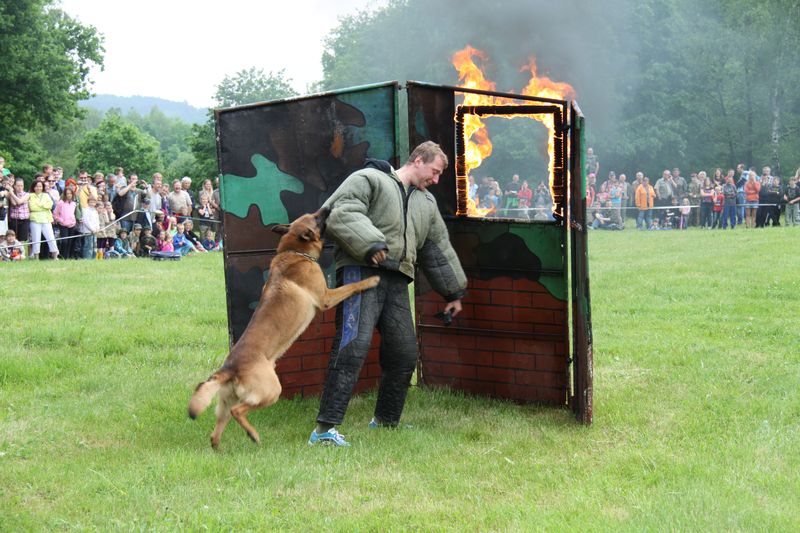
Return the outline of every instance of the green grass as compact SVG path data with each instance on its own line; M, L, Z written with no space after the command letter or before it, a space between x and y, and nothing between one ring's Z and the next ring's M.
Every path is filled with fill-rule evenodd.
M374 394L354 398L342 429L354 444L350 449L310 448L305 444L318 408L317 399L284 401L250 416L264 444L255 446L235 424L230 425L217 454L208 447L213 408L192 423L184 413L191 389L221 363L228 344L221 254L211 254L175 262L124 261L3 264L4 341L0 346L0 531L79 529L102 530L491 531L800 530L800 288L797 255L800 231L778 228L757 231L592 232L590 236L595 358L595 423L591 428L577 425L567 410L515 404L416 388L411 391L404 418L414 429L369 432L365 427L374 405Z

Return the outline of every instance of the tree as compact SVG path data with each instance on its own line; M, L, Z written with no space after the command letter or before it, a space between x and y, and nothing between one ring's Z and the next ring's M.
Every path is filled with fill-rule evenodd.
M0 149L13 169L38 168L42 161L30 161L26 158L41 151L41 147L30 148L30 132L57 127L66 120L82 116L77 102L88 97L89 72L92 65L102 65L103 50L101 38L93 27L83 25L53 6L52 0L21 0L0 3L0 54L3 64L0 74L0 143Z
M126 171L133 172L146 176L163 169L158 140L148 134L141 132L138 128L121 117L118 110L109 110L104 120L96 130L88 132L78 146L78 163L81 169L91 172L99 171L105 173L111 172L118 166L124 167Z
M229 107L243 105L263 101L292 97L297 95L291 84L291 79L287 78L284 70L274 73L265 74L263 70L254 67L237 72L234 76L226 76L217 87L214 97L218 107ZM204 124L192 125L191 132L187 139L189 147L195 159L192 175L199 177L210 177L216 175L218 171L216 152L215 127L213 113L209 112L209 118Z
M287 78L283 69L276 73L265 74L263 69L252 68L239 71L233 76L226 76L217 87L214 97L219 107L229 107L243 105L257 102L297 96L297 92L292 88L291 79Z

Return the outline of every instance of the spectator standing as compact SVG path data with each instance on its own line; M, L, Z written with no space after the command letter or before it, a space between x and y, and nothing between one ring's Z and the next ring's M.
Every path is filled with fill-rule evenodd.
M129 184L124 174L124 168L120 167L115 168L116 181L116 185L117 189L125 187Z
M746 217L746 201L744 187L748 180L749 172L745 170L744 164L740 163L737 167L738 178L736 178L737 196L737 224L743 224Z
M745 198L745 222L747 228L756 228L756 219L759 202L761 183L757 179L757 174L753 171L745 171L742 173L747 175L747 180L744 186Z
M168 198L169 206L169 210L172 215L178 217L180 221L191 215L192 209L192 200L188 193L183 188L180 180L173 180L173 191L169 193Z
M688 186L688 196L691 212L687 223L698 228L701 225L700 192L703 186L703 182L698 173L692 173ZM701 173L705 176L704 172Z
M642 177L642 183L637 189L635 193L635 203L638 211L637 222L637 229L642 230L648 229L652 224L652 211L656 194L653 187L649 184L649 177Z
M87 207L81 209L82 216L81 221L81 231L84 235L82 242L82 257L85 259L92 259L95 255L95 240L97 232L100 230L99 216L96 208L97 200L93 197L89 197L87 201Z
M156 221L156 215L159 211L153 211L151 201L152 195L144 195L142 202L141 211L136 215L134 226L138 225L141 227L148 227L152 228ZM160 202L160 195L156 194L159 199Z
M55 260L58 256L58 251L52 226L53 220L52 210L53 204L51 196L45 192L44 180L35 180L31 185L28 200L30 222L31 244L31 258L36 259L39 257L42 236L46 240L50 252L50 256Z
M8 228L8 217L10 206L11 206L8 188L13 188L13 179L7 176L0 177L2 181L0 184L0 235L4 235Z
M658 218L662 226L666 216L666 208L672 205L672 199L674 195L674 180L670 171L668 170L663 170L661 178L657 180L654 188L656 195L655 207L659 208Z
M722 188L723 187L718 185L714 187L713 205L712 212L713 213L712 230L721 227L722 216L724 208L724 202L725 200Z
M191 217L193 214L197 204L197 201L194 193L191 188L192 181L190 177L184 176L181 180L181 188L186 192L189 197L191 201L191 210L187 216Z
M731 230L735 228L737 219L736 216L736 205L737 189L734 180L733 172L731 169L726 177L726 181L722 188L723 197L724 199L722 221L722 229L727 229L728 224L730 223Z
M679 208L680 214L679 229L683 230L687 229L692 209L689 197L683 199L682 203Z
M96 200L98 199L96 187L90 183L90 179L88 173L82 170L79 173L77 182L78 188L77 198L81 208L86 208L88 205L88 200L90 197Z
M53 213L54 221L58 225L60 238L58 242L59 246L60 256L66 260L74 257L75 243L79 234L78 230L79 208L74 196L74 192L72 188L65 188L61 198L57 203Z
M684 198L688 196L688 186L687 182L684 177L680 176L680 169L677 167L673 168L671 175L673 179L672 183L673 189L673 196L680 204Z
M703 180L703 185L700 189L700 227L711 229L714 225L714 185L704 171L701 170L697 177Z
M631 190L630 183L628 183L627 178L625 174L619 174L619 185L621 189L622 195L620 205L621 205L620 216L621 221L623 225L626 220L627 216L627 210L630 198L631 198Z
M139 182L138 175L132 173L129 177L127 184L117 191L117 202L115 212L117 218L120 219L120 226L129 233L135 221L133 215L125 216L141 208L143 199L148 195L148 185L144 182L141 184L143 188L139 188Z
M28 204L29 193L24 191L24 181L20 178L14 178L13 187L6 187L11 205L8 216L8 225L15 233L17 239L21 241L28 241L29 237L30 219L30 212Z
M789 179L788 185L784 193L784 200L786 203L785 220L787 226L794 226L800 224L800 181L800 169L798 169L795 175Z
M533 192L529 185L527 180L523 180L522 185L518 193L519 207L522 211L521 214L521 218L530 218L530 210L532 203Z
M211 196L201 191L200 198L200 203L197 214L200 221L201 232L204 228L215 227L216 230L216 213L211 203Z
M596 177L599 173L600 165L599 160L594 151L592 147L588 147L587 150L585 162L585 175L594 174Z

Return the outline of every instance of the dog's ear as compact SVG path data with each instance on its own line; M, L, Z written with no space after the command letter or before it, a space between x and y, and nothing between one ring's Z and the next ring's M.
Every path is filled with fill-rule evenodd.
M299 237L301 241L308 242L312 241L315 237L315 234L313 229L307 228L306 230L301 233Z
M284 224L278 224L271 227L272 231L278 234L283 235L289 232L289 227L291 226Z

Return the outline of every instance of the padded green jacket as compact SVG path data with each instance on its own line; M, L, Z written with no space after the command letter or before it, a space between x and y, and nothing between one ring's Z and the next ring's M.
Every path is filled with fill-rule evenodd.
M324 204L332 210L327 222L326 235L333 238L336 244L336 269L349 265L373 266L368 259L381 250L387 250L388 259L381 264L382 268L399 271L414 280L416 264L422 269L434 289L449 302L461 298L465 294L467 282L458 258L450 242L446 226L440 214L434 196L412 186L407 191L394 170L386 161L367 160L367 167L350 175Z

